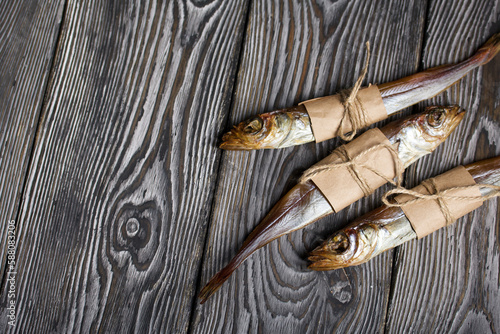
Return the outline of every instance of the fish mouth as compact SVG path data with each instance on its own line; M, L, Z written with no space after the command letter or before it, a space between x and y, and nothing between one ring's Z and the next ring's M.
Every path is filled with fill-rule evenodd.
M261 114L249 120L244 121L235 126L228 132L223 135L222 142L219 146L221 149L230 150L253 150L262 148L262 141L265 136L265 127L264 122L265 120Z
M457 117L460 117L460 119L464 117L466 110L461 107L458 105L453 105L448 107L447 107L450 111L453 114Z
M318 271L322 271L333 270L344 268L351 265L340 259L332 259L332 254L324 254L328 256L322 256L321 253L317 253L317 255L313 255L311 254L308 258L311 264L308 264L308 268L312 270Z
M219 146L219 148L227 150L251 150L256 149L252 146L250 146L248 142L245 142L241 140L237 134L234 130L234 129L224 134L222 138L222 142Z
M465 116L466 110L457 105L453 105L448 107L443 108L447 109L452 116L452 122L451 129L450 133L458 126Z
M310 253L308 259L311 262L308 266L308 268L316 271L331 270L337 269L349 266L348 262L350 257L349 255L352 244L348 236L341 232L340 232L312 251Z
M446 110L447 113L452 117L459 117L460 119L464 117L466 110L461 107L460 106L455 104L456 105L444 106L432 106L427 108L430 109L441 109Z
M451 106L456 109L456 113L458 114L462 114L462 113L464 114L466 110L457 105L453 105L455 106Z

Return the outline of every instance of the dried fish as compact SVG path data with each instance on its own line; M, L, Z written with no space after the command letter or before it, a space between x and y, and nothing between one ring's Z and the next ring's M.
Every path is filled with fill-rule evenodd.
M231 150L245 150L282 148L311 142L315 140L312 130L309 116L304 106L300 105L289 108L261 114L249 120L240 123L223 136L220 148ZM472 57L457 64L447 65L432 68L420 73L415 74L393 82L378 85L388 116L419 102L435 96L451 86L472 70L489 62L500 50L500 32L491 37Z
M331 205L311 180L296 185L275 205L264 219L250 234L237 254L226 267L214 276L202 290L199 297L204 302L213 294L242 262L258 249L275 239L296 230L300 229L333 212ZM391 143L405 168L414 161L436 149L439 144L443 142L456 127L464 116L464 111L457 106L445 107L432 106L427 108L423 113L413 115L401 120L393 122L382 128L381 130Z
M308 268L320 271L337 269L361 264L370 260L376 256L405 242L417 238L417 236L405 214L400 208L384 205L356 220L346 227L334 234L321 245L311 252L309 258L311 262ZM468 171L477 183L500 186L500 157L485 160L465 166ZM490 188L480 188L481 194L484 198L494 191Z

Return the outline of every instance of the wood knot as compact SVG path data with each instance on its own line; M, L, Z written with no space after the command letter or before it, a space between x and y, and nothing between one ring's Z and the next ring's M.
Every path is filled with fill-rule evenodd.
M151 222L143 217L130 217L126 222L121 224L121 231L122 237L126 244L133 247L133 248L138 249L145 247L150 238L151 234Z
M349 283L350 282L342 281L341 281L334 283L330 290L333 297L343 304L348 303L352 298L352 294L351 287Z
M161 212L154 201L149 201L139 206L130 203L123 205L117 214L116 220L111 229L111 245L110 254L113 259L117 261L118 266L126 265L127 261L131 257L133 264L140 270L145 270L150 264L158 250L159 243L159 239L161 232Z
M354 295L354 288L351 280L344 269L336 270L332 272L324 272L327 279L327 283L331 294L330 300L336 303L341 303L338 305L345 305L349 303L353 299Z
M130 218L127 222L125 227L127 235L130 238L136 236L140 229L140 225L139 221L135 218Z

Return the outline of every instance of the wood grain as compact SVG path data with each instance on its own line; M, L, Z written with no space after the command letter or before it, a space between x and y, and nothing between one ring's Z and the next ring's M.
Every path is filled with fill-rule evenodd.
M227 116L248 6L244 1L120 1L69 1L53 84L50 89L34 151L18 226L19 233L17 323L15 332L98 332L109 333L132 332L187 332L220 154L215 144ZM7 331L5 307L0 312L0 332Z
M20 1L4 1L0 2L0 62L0 173L0 245L6 245L7 229L8 222L16 219L18 213L20 201L40 113L56 46L64 4L64 0L47 2L28 0ZM4 279L7 247L0 247L0 283Z
M341 143L337 140L274 151L222 152L215 147L228 119L231 125L260 112L293 105L305 99L334 93L353 84L361 70L365 56L364 41L371 41L372 57L367 82L381 83L436 65L458 61L472 54L492 33L500 31L500 0L357 1L290 0L214 1L67 1L38 2L25 0L0 2L0 100L4 104L0 117L0 277L4 277L6 222L18 216L17 328L6 326L6 284L0 286L0 332L189 332L202 333L251 332L305 333L342 332L500 332L500 208L494 199L450 227L386 253L361 266L329 272L307 271L306 254L339 227L379 205L384 188L340 213L271 243L245 262L215 296L202 306L194 305L196 291L236 253L245 238L271 208L297 181L301 173ZM458 103L469 111L461 127L439 150L408 169L405 180L408 187L457 165L500 155L500 55L487 66L468 75L456 87L414 109L433 104ZM63 25L52 74L50 70L62 20Z
M500 287L499 280L500 266L500 229L498 200L490 200L474 212L459 220L454 225L438 231L421 240L408 243L400 247L396 262L394 287L387 324L387 331L401 333L492 333L500 331ZM457 103L469 111L454 135L437 152L418 162L407 172L406 178L409 186L413 186L424 179L443 172L459 164L465 164L500 154L500 83L498 75L500 71L500 57L497 56L491 63L469 74L457 85L425 104L442 104ZM429 9L422 65L425 68L441 63L463 59L472 53L493 34L500 30L500 1L473 1L455 2L432 0Z
M372 46L372 57L367 82L383 82L414 73L418 66L427 3L419 1L338 1L333 3L320 1L272 1L254 0L252 4L244 50L230 122L234 124L255 114L292 105L309 98L331 94L354 83L362 68L365 55L364 44L368 39ZM214 296L196 309L193 329L197 333L262 332L299 333L346 332L375 332L383 329L391 278L392 253L387 253L362 266L330 272L319 273L306 270L305 255L323 239L353 218L379 205L380 190L375 195L302 230L276 240L257 252L242 265ZM333 140L319 144L312 144L280 150L244 152L225 152L220 172L212 221L206 247L201 282L205 283L233 257L246 237L271 208L297 181L302 171L328 154L340 141Z

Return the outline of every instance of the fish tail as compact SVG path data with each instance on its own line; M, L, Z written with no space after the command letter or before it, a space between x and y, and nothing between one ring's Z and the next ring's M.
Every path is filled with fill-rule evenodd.
M239 261L238 258L234 258L230 263L216 274L210 280L200 292L198 298L201 300L200 303L201 304L205 303L222 285L231 275L241 263L243 261Z
M201 299L200 304L202 304L216 292L221 286L244 261L258 249L276 238L274 237L269 237L266 233L266 227L268 227L267 221L265 219L247 238L235 257L221 270L216 274L210 280L200 292L199 299ZM273 230L271 227L271 235L273 235ZM276 237L280 236L279 233Z
M199 297L201 299L200 304L202 304L220 288L221 286L242 263L255 251L276 238L281 236L280 231L273 227L273 223L279 222L279 219L274 219L273 214L266 216L266 217L254 230L247 238L236 256L221 270L214 276L210 280L200 292Z
M500 51L500 33L496 33L477 51L474 57L475 59L476 57L479 62L481 66L487 63L493 59Z
M247 238L235 257L221 270L217 274L213 276L203 289L200 291L199 298L201 299L200 304L202 304L220 288L221 286L242 263L254 252L269 242L280 236L280 234L271 227L277 221L274 219L265 219L262 223L257 226ZM268 216L265 218L269 218L269 214Z
M304 217L304 210L315 197L321 196L314 183L310 182L305 183L300 183L291 189L271 210L262 221L250 234L245 241L235 257L230 261L228 265L216 274L201 291L199 297L203 303L220 288L220 287L241 264L252 254L257 250L277 238L308 225L332 211L326 211L325 207L315 207L314 213ZM331 210L328 203L328 210Z

